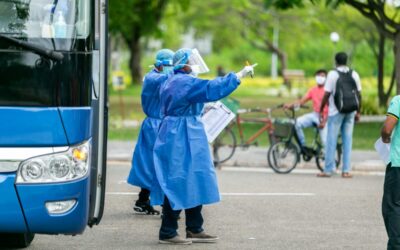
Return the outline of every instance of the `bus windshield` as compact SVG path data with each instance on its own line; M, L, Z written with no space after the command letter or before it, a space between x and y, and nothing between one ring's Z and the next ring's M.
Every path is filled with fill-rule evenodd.
M86 0L0 0L0 33L6 34L15 37L28 38L43 38L80 39L84 39L90 34L90 1Z
M91 27L94 22L91 14L93 1L87 0L0 0L0 75L2 79L0 83L0 106L90 106L91 95L90 88L92 72L91 73L92 61L91 47L92 42Z

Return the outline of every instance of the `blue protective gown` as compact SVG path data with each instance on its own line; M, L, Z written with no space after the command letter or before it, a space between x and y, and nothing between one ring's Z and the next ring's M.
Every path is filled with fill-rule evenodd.
M240 82L234 73L211 80L205 80L193 77L187 74L178 72L169 78L161 90L161 110L164 115L154 147L154 163L157 180L151 191L151 201L153 205L159 205L163 203L163 196L167 196L173 210L187 209L200 205L218 202L220 198L215 170L213 165L205 132L200 116L205 102L215 101L228 95L236 89Z
M151 190L155 177L153 155L153 148L161 121L160 98L159 94L160 88L168 78L168 75L160 73L154 69L145 76L142 89L141 99L143 112L147 115L142 124L133 156L132 163L132 167L128 179L128 183L137 186Z

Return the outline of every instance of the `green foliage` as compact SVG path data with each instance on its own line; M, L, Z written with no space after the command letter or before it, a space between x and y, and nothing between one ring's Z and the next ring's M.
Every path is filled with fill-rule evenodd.
M387 109L383 107L379 107L378 103L378 99L377 97L367 96L363 96L362 105L362 111L361 111L363 115L375 115L384 114L386 110Z
M130 0L118 1L120 0L110 0L109 3L109 27L111 32L115 34L116 33L122 34L123 37L128 40L132 38L135 34L139 34L142 36L162 37L163 33L163 29L159 24L163 16L166 9L178 11L184 11L188 9L190 4L190 0Z
M166 1L164 0L159 1L157 0L142 1L140 0L126 0L122 1L114 0L109 0L109 17L110 15L109 23L110 31L116 33L121 33L125 39L131 39L135 31L131 30L135 27L140 27L141 33L144 34L149 34L153 32L158 29L157 22L157 17L154 13L156 9L162 7Z
M288 68L305 70L306 75L310 76L319 68L325 68L329 69L333 67L333 55L339 51L344 51L350 54L351 66L357 70L363 76L375 76L377 71L376 60L370 42L371 36L376 36L376 30L369 20L365 19L355 10L347 6L341 6L336 9L328 9L321 4L312 5L304 0L304 8L285 11L278 11L274 9L267 10L263 9L262 0L243 1L237 0L230 3L217 0L209 0L206 5L201 1L193 1L187 13L180 13L168 15L163 22L167 24L175 23L167 33L171 36L163 43L176 49L180 40L173 35L181 34L189 27L194 27L197 35L213 34L213 54L206 57L206 61L213 72L218 65L222 65L227 71L240 69L246 60L260 63L255 72L261 75L270 75L271 52L265 49L258 49L254 44L263 45L263 40L271 40L274 26L279 24L279 46L288 56ZM394 59L391 51L392 43L387 43L387 58L385 62L385 75L391 75ZM328 37L332 31L339 32L341 40L335 45ZM251 26L255 26L264 31L262 35L249 31ZM243 37L244 32L248 34L248 40ZM175 24L178 22L182 23L180 28Z
M296 7L304 7L304 4L302 0L265 0L265 5L267 8L276 7L283 10L290 9Z

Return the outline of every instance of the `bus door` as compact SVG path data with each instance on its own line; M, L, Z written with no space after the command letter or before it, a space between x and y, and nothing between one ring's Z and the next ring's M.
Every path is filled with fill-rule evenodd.
M32 241L34 234L61 234L74 235L83 233L87 225L91 226L99 223L103 215L106 177L107 125L108 115L107 88L107 0L0 0L0 74L2 78L0 85L0 116L5 122L0 123L0 188L2 195L0 202L0 245L7 240L16 246L27 246Z
M104 209L104 205L106 180L106 168L107 146L108 116L107 71L108 73L108 19L107 10L108 6L107 0L100 0L95 2L95 41L93 53L93 78L92 99L93 121L92 129L93 135L92 167L91 172L91 186L90 205L88 226L98 225L102 217Z

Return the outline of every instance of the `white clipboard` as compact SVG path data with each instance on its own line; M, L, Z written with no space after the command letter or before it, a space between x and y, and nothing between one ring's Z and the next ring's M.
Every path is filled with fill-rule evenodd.
M209 143L212 143L215 139L231 121L235 118L235 114L227 107L221 102L217 101L218 102L207 104L205 107L205 111L201 118L204 125L205 130L207 137Z

